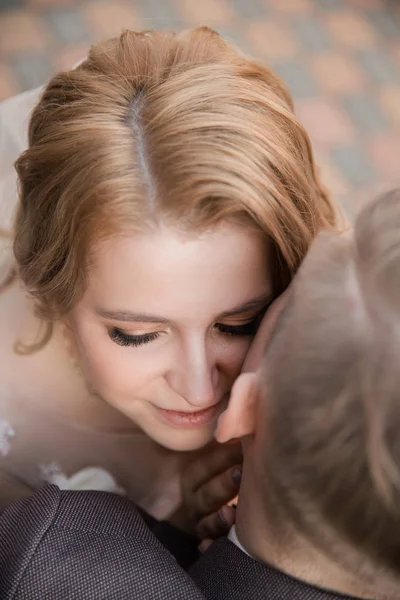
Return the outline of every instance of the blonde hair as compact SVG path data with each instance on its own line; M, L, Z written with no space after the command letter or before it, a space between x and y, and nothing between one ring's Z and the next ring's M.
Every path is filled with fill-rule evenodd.
M286 513L307 535L349 569L362 570L372 578L383 568L400 578L400 243L400 190L379 198L361 212L356 221L353 239L325 233L316 240L290 291L288 303L278 323L267 354L268 376L266 402L266 466L278 498ZM339 540L358 553L357 557L344 550Z
M84 290L89 251L100 238L125 230L150 227L160 220L193 231L208 228L224 220L251 224L265 233L271 244L273 275L276 293L286 287L318 231L337 226L337 212L318 181L308 136L294 116L290 95L281 80L265 67L240 55L214 31L205 28L179 33L125 31L121 36L93 46L87 59L74 70L56 75L48 83L30 121L28 150L16 162L20 185L20 204L17 216L14 249L20 278L34 298L39 316L50 321L68 313Z

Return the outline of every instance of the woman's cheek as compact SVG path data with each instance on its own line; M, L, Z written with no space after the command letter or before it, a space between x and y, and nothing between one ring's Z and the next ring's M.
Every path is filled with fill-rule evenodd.
M125 356L119 351L119 347L113 348L111 343L97 341L99 342L83 349L82 357L85 363L85 368L88 376L91 382L98 391L105 390L112 390L115 392L126 389L127 383L132 377L132 367L128 351Z
M244 362L251 346L253 338L251 337L245 337L241 338L238 338L230 343L224 354L223 359L220 364L224 365L224 371L228 373L231 377L236 378L240 373Z
M93 385L98 392L105 397L114 398L123 397L127 396L131 397L138 393L146 386L160 376L160 369L155 370L154 366L162 362L160 361L149 361L144 358L139 356L133 357L133 353L132 348L123 348L121 353L121 348L117 346L115 350L108 348L107 352L101 352L99 348L96 353L91 354L88 366L88 371L90 379Z

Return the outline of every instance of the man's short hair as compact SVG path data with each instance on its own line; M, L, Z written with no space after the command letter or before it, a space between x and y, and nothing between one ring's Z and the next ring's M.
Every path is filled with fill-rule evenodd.
M317 544L325 546L348 566L352 557L342 553L341 540L364 556L367 564L400 576L400 191L394 191L376 200L362 210L355 223L354 236L348 237L325 233L320 235L312 247L292 287L287 305L266 354L263 384L265 388L265 467L267 471L266 485L272 486L288 517Z

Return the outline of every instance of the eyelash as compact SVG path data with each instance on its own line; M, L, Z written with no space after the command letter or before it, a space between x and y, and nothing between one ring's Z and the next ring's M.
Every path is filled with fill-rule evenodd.
M155 340L160 337L160 333L154 332L141 335L129 335L117 328L113 328L109 332L110 339L119 345L125 347L129 346L136 347L142 346ZM217 324L213 325L220 333L226 336L250 336L255 335L261 320L266 311L264 310L253 319L253 320L242 325L235 326L231 325Z
M255 335L262 317L258 316L252 320L242 325L232 326L234 325L217 324L214 326L218 331L224 335L231 336L250 336Z
M158 338L160 334L156 332L139 335L135 336L126 334L117 328L114 328L109 331L109 335L110 339L119 345L124 347L129 346L138 347L142 345L146 344Z

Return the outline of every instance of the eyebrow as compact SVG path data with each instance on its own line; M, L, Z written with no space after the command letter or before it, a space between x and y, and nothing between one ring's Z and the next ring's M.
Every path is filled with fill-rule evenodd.
M125 322L148 323L169 323L171 320L159 316L120 310L113 311L102 309L96 309L95 312L100 317L116 321ZM218 315L217 320L263 308L272 302L273 298L271 293L266 293L250 300Z
M248 312L266 307L273 302L273 297L271 293L267 293L252 299L230 310L224 312L218 315L218 319L226 318L232 316Z

